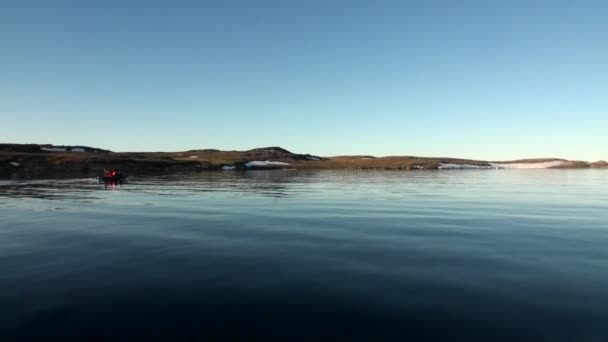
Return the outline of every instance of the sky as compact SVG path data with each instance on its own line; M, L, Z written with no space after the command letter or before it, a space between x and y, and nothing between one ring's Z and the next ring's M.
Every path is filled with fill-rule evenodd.
M238 150L278 145L294 152L327 156L348 154L442 156L496 160L541 157L593 160L608 158L608 1L487 1L348 1L266 1L262 0L184 1L0 0L0 142L86 145L120 151L175 151L203 148Z

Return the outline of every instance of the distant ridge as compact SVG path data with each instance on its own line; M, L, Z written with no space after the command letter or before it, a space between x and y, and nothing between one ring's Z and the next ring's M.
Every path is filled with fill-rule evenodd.
M39 152L40 153L49 152L49 150L55 149L59 150L62 149L68 152L75 150L81 150L85 152L112 153L112 151L103 149L79 145L64 145L42 144L16 144L4 143L0 145L0 151L24 152L33 153Z
M117 168L131 174L157 174L179 172L227 170L276 169L339 169L362 170L405 170L468 169L548 168L608 168L608 163L604 161L593 162L573 161L557 158L541 158L506 161L487 161L445 157L441 158L408 156L396 156L378 157L367 155L324 157L308 154L293 153L287 149L276 146L256 148L244 151L224 151L216 149L196 149L179 152L114 152L100 148L78 145L27 144L0 144L0 178L18 177L33 178L82 176L95 176L102 172L104 168Z

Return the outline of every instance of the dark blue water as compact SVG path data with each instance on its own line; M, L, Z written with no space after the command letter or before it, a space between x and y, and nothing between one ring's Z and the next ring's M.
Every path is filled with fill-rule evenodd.
M608 172L600 170L483 170L477 171L387 172L345 172L257 171L245 173L217 173L134 179L129 184L109 189L88 180L0 181L0 340L39 340L52 338L86 340L216 339L315 340L328 338L347 340L511 341L608 341Z

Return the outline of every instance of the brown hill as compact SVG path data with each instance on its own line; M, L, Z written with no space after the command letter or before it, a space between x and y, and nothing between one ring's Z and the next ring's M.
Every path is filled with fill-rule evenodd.
M599 161L596 162L592 163L591 162L591 167L594 168L608 168L608 162L607 162L603 160Z
M411 156L390 156L386 157L358 156L321 157L308 154L299 154L280 147L267 147L241 151L223 151L215 149L198 149L180 152L124 152L119 153L92 147L25 144L0 144L0 178L16 177L29 178L72 177L93 177L101 174L104 168L111 169L121 169L127 174L133 175L220 170L224 168L233 169L272 168L307 169L350 169L373 170L401 170L438 169L441 164L462 164L485 167L491 167L487 161L452 158L431 158ZM530 163L560 160L566 162L559 168L608 168L608 163L602 161L591 164L583 161L570 161L554 158L528 159L500 163Z

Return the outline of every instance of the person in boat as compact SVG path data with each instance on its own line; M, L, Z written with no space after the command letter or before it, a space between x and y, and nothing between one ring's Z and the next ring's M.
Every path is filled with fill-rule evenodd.
M121 178L123 175L121 171L113 170L108 170L104 168L104 178Z

